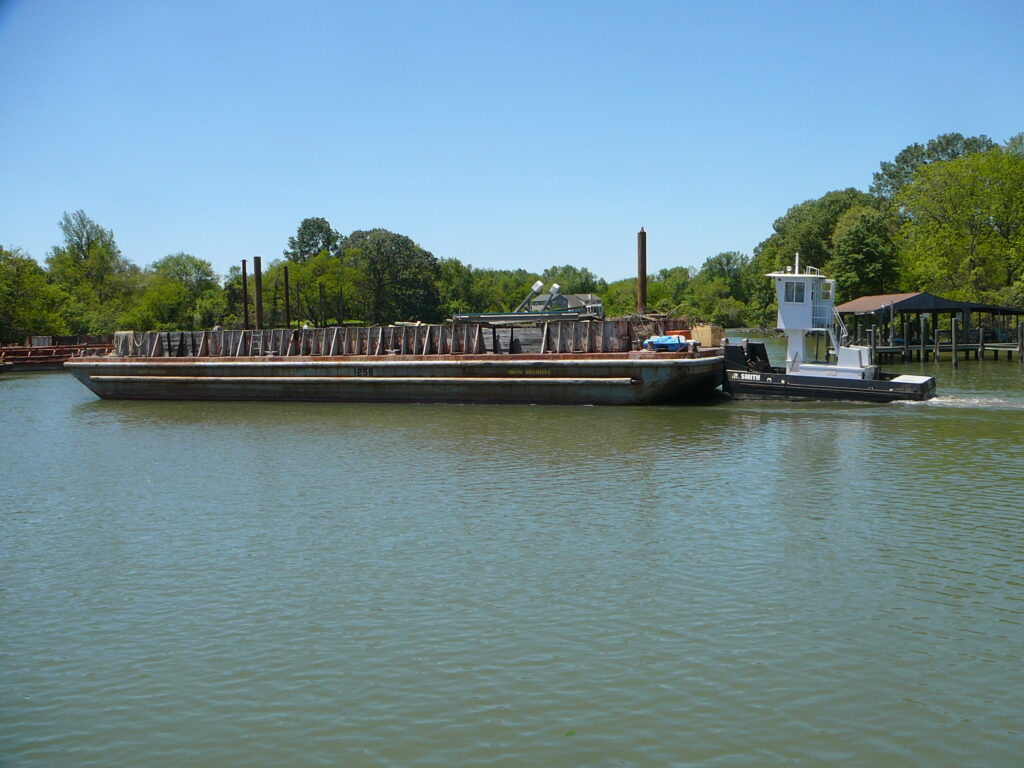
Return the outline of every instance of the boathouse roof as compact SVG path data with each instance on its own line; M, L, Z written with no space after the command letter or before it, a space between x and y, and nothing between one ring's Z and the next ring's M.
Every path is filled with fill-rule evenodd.
M926 292L909 292L866 296L860 297L836 307L836 311L841 314L872 314L884 312L919 312L946 313L966 311L1013 315L1024 315L1024 308L1002 306L971 302L963 302L946 299Z

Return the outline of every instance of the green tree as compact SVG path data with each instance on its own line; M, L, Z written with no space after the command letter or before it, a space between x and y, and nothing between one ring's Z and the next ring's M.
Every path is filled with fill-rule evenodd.
M346 298L355 296L353 273L353 268L347 265L324 249L301 265L292 265L290 269L290 289L292 293L293 318L298 322L309 321L320 326L345 322ZM320 292L322 284L324 300L321 309Z
M108 332L117 328L127 312L133 306L141 288L141 273L138 267L122 256L111 231L104 229L79 210L72 214L64 214L60 223L64 244L53 248L47 260L51 279L68 294L69 300L63 311L72 333L91 333Z
M230 266L222 286L222 299L224 310L221 318L225 327L234 328L242 328L244 316L243 303L243 291L240 265ZM252 303L253 292L252 278L247 275L247 288L250 305L249 316L251 323L253 318Z
M473 267L464 264L457 259L440 259L438 263L438 292L441 312L446 318L458 313L473 312L478 311L478 304L474 289Z
M474 311L492 312L511 311L529 294L531 286L541 277L536 273L521 269L517 270L472 268L472 294Z
M438 259L406 236L381 229L355 231L346 238L343 259L354 269L361 302L365 308L364 317L374 323L416 319L426 321L434 321L441 318L438 290Z
M984 300L995 297L1019 280L1024 270L1024 156L998 148L918 168L911 183L905 185L897 197L897 202L905 211L906 221L901 230L901 258L911 286L961 300Z
M647 311L677 314L685 309L686 298L693 276L689 268L681 266L660 269L658 273L647 276ZM637 278L630 277L607 284L600 292L606 317L621 317L635 315L637 307Z
M21 343L28 335L60 335L70 332L59 310L67 297L58 287L49 283L45 271L31 258L16 248L9 251L0 246L0 343Z
M947 133L932 139L925 145L917 143L911 144L898 153L892 162L880 162L880 170L874 174L870 192L880 198L893 199L903 187L913 179L915 171L923 165L955 159L974 153L987 151L996 145L988 136L966 137L958 133Z
M699 320L730 326L743 325L746 316L747 280L746 273L750 260L746 255L734 251L720 253L707 259L694 277L689 281L682 306L685 314Z
M607 287L601 294L606 318L623 317L635 314L637 298L636 294L637 288L637 280L634 276L609 283Z
M785 215L773 223L774 233L755 248L754 257L743 267L743 281L748 303L749 321L765 327L774 326L776 319L775 295L772 285L763 276L768 273L781 270L793 263L794 255L799 252L802 265L824 267L833 256L833 237L837 224L847 211L856 206L871 206L876 201L870 195L853 188L830 192L815 200L809 200L790 208Z
M131 326L137 330L192 330L211 326L220 320L226 307L223 293L210 263L185 253L175 253L167 256L155 262L146 269L143 276L143 289L137 304L128 314Z
M338 255L342 239L339 233L333 229L328 221L324 217L305 218L300 224L295 236L289 237L286 249L282 253L289 262L302 263L321 252L325 252L333 256Z
M742 326L745 322L746 306L732 294L728 280L724 277L709 272L698 276L691 283L684 306L686 315L696 320L731 327Z
M707 259L702 266L696 278L698 280L719 278L724 281L728 289L728 295L741 302L745 302L747 298L747 286L744 276L750 261L750 257L735 251L720 253Z
M825 264L825 272L836 280L837 296L843 301L866 295L874 295L892 292L898 288L899 271L897 237L899 226L899 219L891 212L879 210L873 206L855 205L842 215L836 225L832 235L833 257Z
M540 279L547 284L556 283L560 286L560 292L564 294L587 293L599 293L607 287L607 283L585 267L581 268L570 265L552 266L542 272Z

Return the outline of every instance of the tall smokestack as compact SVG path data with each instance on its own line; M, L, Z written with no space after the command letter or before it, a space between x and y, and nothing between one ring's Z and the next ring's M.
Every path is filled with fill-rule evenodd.
M646 233L643 226L637 236L637 313L641 315L645 313L646 309L647 293L647 250Z
M255 327L257 331L263 329L262 279L261 264L261 257L253 257L255 297Z

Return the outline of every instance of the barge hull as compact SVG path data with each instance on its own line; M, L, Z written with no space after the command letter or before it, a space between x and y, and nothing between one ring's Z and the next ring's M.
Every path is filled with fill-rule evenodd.
M219 400L357 402L421 402L628 405L679 402L709 394L721 383L724 364L722 356L697 358L659 354L596 353L579 355L367 356L230 359L105 358L69 361L64 367L93 392L103 399Z

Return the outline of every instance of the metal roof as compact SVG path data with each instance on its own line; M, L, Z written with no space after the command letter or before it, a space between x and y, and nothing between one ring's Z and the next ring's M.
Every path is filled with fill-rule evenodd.
M868 296L864 296L845 303L836 307L836 311L842 314L871 314L883 312L936 312L941 313L967 311L983 311L1001 314L1013 314L1024 315L1024 308L1019 308L978 303L954 301L923 292L909 292Z

